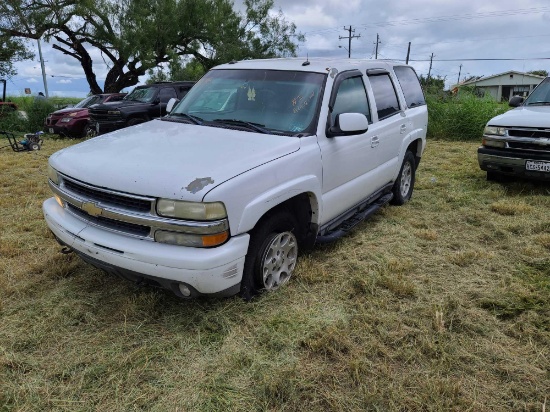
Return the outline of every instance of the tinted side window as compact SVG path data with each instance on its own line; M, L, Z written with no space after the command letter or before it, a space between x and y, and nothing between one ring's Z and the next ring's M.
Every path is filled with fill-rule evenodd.
M344 113L361 113L365 115L370 123L371 121L370 109L364 85L361 77L353 77L345 80L340 84L335 101L332 114L331 114L333 125L337 114Z
M378 116L379 120L386 118L400 111L398 100L393 84L388 74L382 74L368 77L371 83L378 112Z
M172 88L162 88L159 93L159 97L161 102L164 103L168 102L171 98L177 98L176 91Z
M425 100L417 75L411 67L402 66L398 66L393 68L403 91L406 103L409 108L417 106L426 104Z

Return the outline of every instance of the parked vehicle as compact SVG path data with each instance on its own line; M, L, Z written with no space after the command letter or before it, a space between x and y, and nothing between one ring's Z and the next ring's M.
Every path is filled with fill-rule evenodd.
M89 129L87 135L91 137L148 121L165 115L167 102L172 98L182 99L194 84L194 82L161 82L149 85L138 86L120 102L103 104L95 106L91 109L90 114L91 120Z
M89 122L89 107L96 104L119 101L123 99L126 93L105 93L89 96L81 101L74 106L58 110L48 115L44 125L44 130L51 134L57 134L69 137L84 137Z
M514 109L493 118L487 124L484 131L482 145L478 150L478 161L481 169L487 172L487 180L497 180L509 176L516 176L546 180L550 180L550 76L539 84L525 100L520 96L515 96L511 98L509 103Z
M176 107L170 101L167 116L72 146L52 155L49 162L49 184L55 196L42 205L46 222L61 244L95 266L134 281L168 288L180 297L241 295L247 299L262 291L274 291L289 280L296 266L299 252L320 243L335 241L388 202L401 206L412 197L416 171L424 150L428 118L426 105L416 73L409 65L384 61L275 59L234 62L211 69Z

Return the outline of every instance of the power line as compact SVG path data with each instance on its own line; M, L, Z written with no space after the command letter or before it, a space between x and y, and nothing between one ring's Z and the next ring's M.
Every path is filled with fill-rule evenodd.
M352 28L351 24L349 28L346 28L344 25L344 30L348 30L349 32L349 36L345 37L346 36L339 36L339 40L344 39L349 39L348 48L348 58L351 58L351 41L353 38L357 38L361 37L361 34L357 35L352 35L352 32L355 33L355 29L352 29Z
M480 13L473 13L458 15L438 16L406 20L408 19L383 22L378 22L362 24L359 26L364 27L377 27L402 25L420 24L426 22L442 22L449 21L491 18L495 17L525 15L530 14L541 13L550 11L550 7L542 7L538 8L517 9ZM339 28L336 27L305 32L304 34L314 34L340 30Z

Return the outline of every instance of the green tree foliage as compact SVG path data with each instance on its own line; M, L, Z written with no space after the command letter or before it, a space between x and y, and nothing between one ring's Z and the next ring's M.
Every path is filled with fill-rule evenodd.
M33 58L33 54L28 51L21 39L11 38L8 36L0 36L0 78L10 77L16 74L16 71L13 65L13 63Z
M433 93L431 94L443 92L445 85L446 78L441 76L434 76L436 77L431 76L429 79L423 75L420 75L419 78L421 85L423 89L426 93Z
M148 84L161 81L197 81L203 76L206 70L196 59L187 60L181 59L176 59L169 63L168 67L153 69L148 71L149 76Z
M526 73L536 75L544 77L548 77L548 71L546 70L532 70L534 71L529 71Z
M79 61L93 93L106 92L117 92L138 82L138 78L151 70L168 63L174 66L181 63L181 58L194 59L205 71L217 64L235 59L255 58L294 55L297 49L296 41L303 41L303 36L296 33L295 24L287 22L281 11L273 13L273 0L244 0L246 12L236 13L230 0L4 0L0 4L0 34L33 39L44 36L54 43L52 47ZM98 48L109 68L103 89L99 86L90 54L91 48Z

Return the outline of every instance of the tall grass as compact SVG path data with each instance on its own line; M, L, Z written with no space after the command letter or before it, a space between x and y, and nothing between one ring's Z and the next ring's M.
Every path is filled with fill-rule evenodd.
M285 411L289 412L364 411L461 411L490 412L543 411L550 389L550 185L524 181L488 182L475 159L477 142L429 142L419 167L413 199L403 207L386 207L335 244L318 247L300 259L295 277L280 290L247 303L238 298L184 301L165 291L141 288L89 266L73 254L64 255L45 224L40 205L51 194L47 182L47 156L75 142L46 139L41 151L17 153L0 150L0 279L0 411Z
M489 120L495 116L505 112L510 109L507 105L496 102L493 98L488 95L480 97L470 91L466 91L461 90L459 94L454 96L441 94L428 94L426 97L429 112L428 133L428 137L432 138L456 141L476 141L481 139L484 127Z

